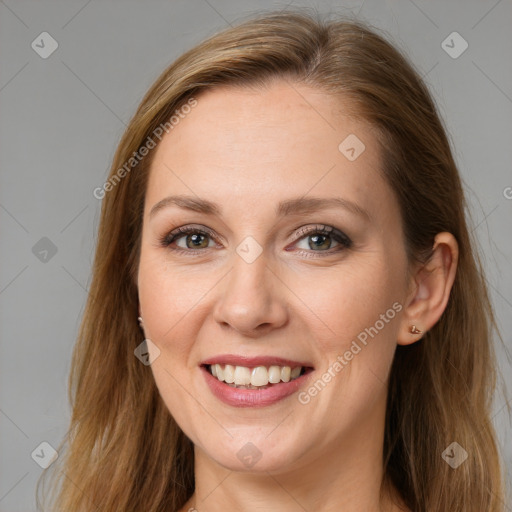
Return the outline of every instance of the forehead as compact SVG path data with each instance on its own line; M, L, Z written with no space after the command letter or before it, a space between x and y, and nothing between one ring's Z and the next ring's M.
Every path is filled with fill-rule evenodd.
M235 199L243 201L246 212L271 203L275 204L284 198L302 196L309 194L316 196L337 193L354 202L361 202L377 211L392 196L381 176L380 148L371 128L363 121L355 116L352 106L340 99L317 89L281 81L260 89L225 87L209 90L196 97L198 103L163 138L156 150L150 171L145 210L146 214L153 204L167 195L183 193L206 197L213 201L235 206Z

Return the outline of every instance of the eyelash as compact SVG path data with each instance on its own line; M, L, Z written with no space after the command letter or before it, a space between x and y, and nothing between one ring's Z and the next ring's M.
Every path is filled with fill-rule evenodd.
M322 225L317 225L312 228L308 227L302 228L295 233L297 236L295 243L307 236L318 234L331 237L342 246L334 250L324 251L309 251L299 250L311 257L323 257L322 254L313 256L312 253L323 253L325 256L340 252L351 247L352 243L351 239L344 233L330 226ZM216 237L214 232L207 228L196 228L192 226L185 226L176 229L159 238L159 244L163 247L179 253L185 253L189 256L198 255L203 251L212 248L194 249L185 249L177 247L170 247L171 244L186 234L194 233L208 236L215 241Z

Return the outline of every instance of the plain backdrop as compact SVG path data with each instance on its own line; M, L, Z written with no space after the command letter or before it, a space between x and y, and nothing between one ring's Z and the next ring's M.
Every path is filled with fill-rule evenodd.
M422 0L294 1L206 0L154 1L112 0L48 1L0 0L0 231L1 235L0 298L0 512L35 511L34 488L42 469L30 455L44 442L57 447L67 428L70 414L66 389L70 359L88 289L101 202L93 196L93 190L104 182L118 141L147 88L171 61L206 37L250 15L267 10L307 6L322 13L354 15L386 31L394 43L412 60L432 91L450 136L472 211L472 229L480 241L489 286L504 342L496 345L508 392L496 394L493 420L499 432L500 448L512 475L512 436L506 404L511 397L512 365L505 347L512 348L512 164L512 4L511 0L431 1ZM447 38L452 49L449 53L443 43Z

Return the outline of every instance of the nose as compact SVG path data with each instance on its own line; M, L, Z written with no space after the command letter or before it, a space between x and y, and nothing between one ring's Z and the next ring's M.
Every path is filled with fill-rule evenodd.
M273 330L284 326L288 320L288 309L286 301L286 286L283 282L269 266L263 253L252 263L247 262L236 253L233 259L234 263L232 268L223 281L223 285L218 290L218 296L213 312L214 319L225 329L229 327L243 335L252 338L256 338L267 334Z

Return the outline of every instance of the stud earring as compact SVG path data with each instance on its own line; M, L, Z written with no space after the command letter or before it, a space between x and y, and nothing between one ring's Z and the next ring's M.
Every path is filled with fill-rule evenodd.
M141 316L139 316L138 319L139 324L142 328L143 324L143 320Z
M410 328L409 332L412 334L421 334L424 332L420 330L414 325L413 324Z

